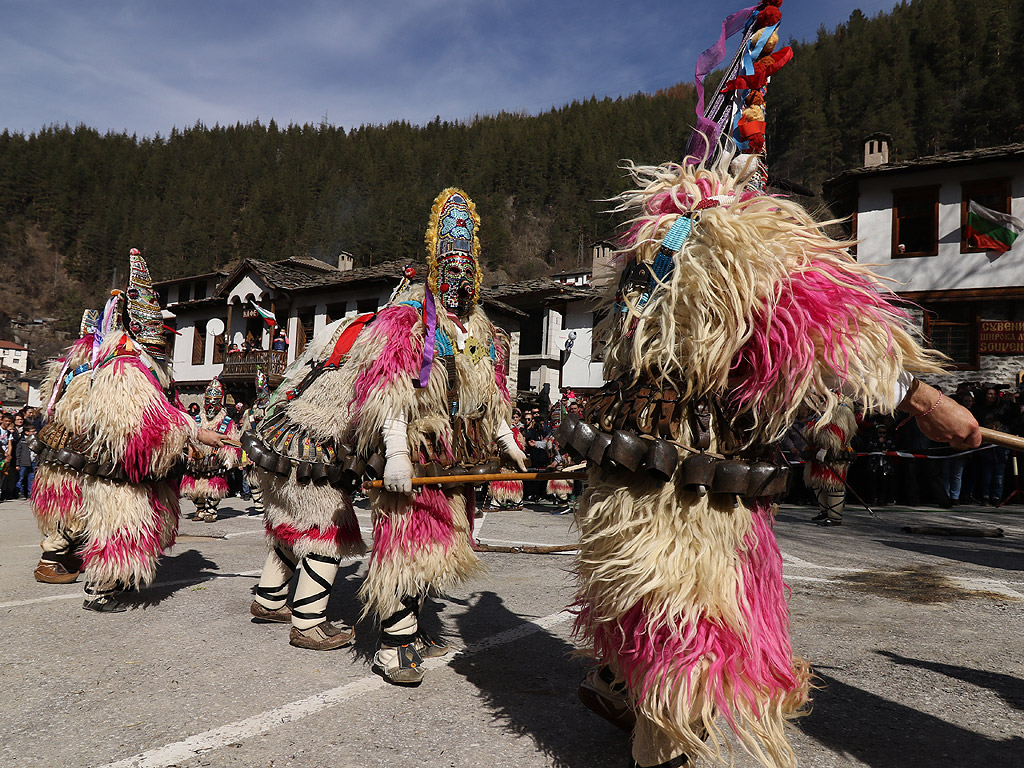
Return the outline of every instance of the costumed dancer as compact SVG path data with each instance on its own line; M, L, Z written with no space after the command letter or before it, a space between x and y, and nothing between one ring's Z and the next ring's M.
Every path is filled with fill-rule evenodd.
M851 443L857 432L857 424L852 400L840 393L838 406L834 409L830 419L819 418L808 424L804 434L808 444L808 460L804 468L804 482L807 488L814 490L820 511L812 520L823 526L837 526L842 524L845 501L848 469L855 456Z
M494 362L503 355L502 338L478 304L482 274L479 264L479 219L472 201L459 189L444 190L434 202L426 237L429 272L426 286L413 288L401 302L382 311L364 333L349 362L356 371L353 408L354 436L360 454L384 453L383 489L368 492L373 513L374 539L367 576L360 593L367 609L379 615L382 630L373 665L390 683L415 684L423 678L422 657L444 655L449 647L420 631L418 618L425 595L451 590L482 568L471 543L475 498L473 486L412 487L412 476L497 469L496 446L520 469L525 469L525 456L516 443L508 423L511 411L505 370Z
M41 544L43 552L34 573L35 580L46 583L70 583L76 581L83 565L78 549L84 540L84 522L81 516L81 487L82 475L60 464L44 462L40 456L33 489L33 510L44 538ZM45 418L52 421L57 402L62 401L62 421L75 427L74 433L82 434L85 430L82 420L82 412L89 388L80 386L74 388L74 397L65 397L68 387L75 378L90 371L94 344L100 320L100 312L94 309L84 310L80 326L80 336L63 357L52 362L41 391L48 404Z
M523 494L524 490L523 481L519 480L499 480L488 483L488 508L515 510L522 508ZM519 449L525 451L525 441L519 424L514 420L510 426L515 442Z
M179 518L177 470L185 450L196 438L210 446L220 445L218 434L197 430L191 418L168 400L174 397L165 349L166 342L160 307L145 263L137 250L130 250L130 279L124 295L118 290L109 301L87 347L88 334L78 341L48 383L48 421L38 436L36 446L41 466L33 490L33 508L45 535L53 520L74 521L75 537L80 539L85 578L85 609L115 613L126 609L117 598L118 591L148 585L154 578L159 554L174 543ZM122 328L122 301L128 328Z
M681 164L631 168L637 188L622 195L620 209L632 217L623 245L617 294L605 328L607 385L589 401L582 423L568 418L558 438L590 459L589 486L576 516L580 529L577 631L601 662L579 689L585 704L633 732L633 760L639 766L681 766L696 758L723 761L719 714L745 749L766 766L794 766L795 758L785 733L785 723L805 710L810 668L791 651L781 556L773 536L773 496L785 490L786 466L776 446L803 403L812 404L829 421L838 407L837 386L872 410L890 412L898 406L917 415L923 431L949 439L981 441L976 422L945 400L928 409L934 391L903 371L938 372L938 356L921 348L909 329L908 319L873 274L847 255L848 242L832 241L799 204L766 194L758 148L747 145L750 154L706 160L719 141L715 123L703 123L707 147ZM744 43L762 75L788 54L770 52L779 8L764 2L732 26L748 22ZM737 90L731 114L739 118L753 94ZM761 91L766 79L752 76L746 86Z
M225 474L241 461L241 450L238 446L239 425L226 411L224 390L219 378L214 377L209 383L204 393L203 409L196 419L199 428L212 431L232 442L215 449L201 444L195 447L188 458L181 484L181 495L191 500L196 506L195 520L213 522L217 520L217 508L220 502L228 493L228 483Z
M253 404L245 413L242 432L254 432L265 417L271 394L267 375L263 368L259 368L256 373L255 382L256 395ZM250 456L245 456L244 470L247 483L256 513L261 516L264 512L263 493L259 481L259 474L255 464Z

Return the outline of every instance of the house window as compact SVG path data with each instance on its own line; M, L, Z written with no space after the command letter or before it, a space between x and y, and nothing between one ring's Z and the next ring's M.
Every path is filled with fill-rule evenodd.
M378 299L375 297L371 298L357 300L356 305L357 312L361 314L372 312L376 312L378 307Z
M893 190L893 201L892 258L908 257L935 256L938 252L938 220L939 186Z
M178 292L178 302L181 303L187 302L191 300L191 295L192 285L189 283L183 283L179 285Z
M982 206L1001 213L1009 213L1011 200L1011 180L1007 178L966 182L962 184L961 223L961 238L960 249L961 253L972 253L983 252L987 249L969 243L967 237L967 219L969 208L969 204L972 200Z
M226 348L226 339L227 333L226 332L216 336L213 341L213 353L212 362L215 364L223 363L225 358Z
M977 370L980 366L978 336L979 318L977 305L970 303L949 304L943 303L928 306L924 316L924 331L932 347L946 355L952 360L956 369L965 370Z
M328 303L326 306L326 321L328 324L343 318L345 317L347 310L347 302Z
M194 299L198 300L206 297L207 281L197 281L195 285L194 294Z
M207 330L207 321L197 322L194 328L194 337L192 349L192 365L203 365L205 361L205 342Z

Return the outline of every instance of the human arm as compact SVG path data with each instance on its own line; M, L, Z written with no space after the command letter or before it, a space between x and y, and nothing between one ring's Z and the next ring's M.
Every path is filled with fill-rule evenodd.
M982 438L977 420L969 410L944 395L940 391L915 378L907 393L898 406L898 410L907 413L916 418L918 426L925 435L934 440L948 443L955 448L976 448L981 444Z
M407 432L407 418L403 415L392 412L383 423L382 434L385 446L385 456L386 460L383 477L383 485L386 490L399 493L412 493L412 479L413 469L408 445Z

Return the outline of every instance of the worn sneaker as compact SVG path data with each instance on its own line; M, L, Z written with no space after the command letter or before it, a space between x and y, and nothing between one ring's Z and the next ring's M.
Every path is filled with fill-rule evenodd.
M44 583L57 584L63 584L75 582L79 575L79 570L72 571L61 562L41 559L35 569L33 574L36 581Z
M293 626L290 632L290 644L296 647L313 650L330 650L342 647L350 643L354 637L354 629L344 624L335 625L329 622L325 621L309 629L301 630Z
M262 622L285 623L290 623L292 618L292 610L286 605L278 609L270 609L255 601L253 601L250 607L250 612L256 621Z
M390 682L399 685L417 685L422 681L425 674L422 658L417 650L415 643L411 643L395 647L381 645L374 657L372 668Z
M96 612L104 613L123 612L127 610L127 606L120 602L114 596L104 596L99 598L87 599L83 602L83 609Z

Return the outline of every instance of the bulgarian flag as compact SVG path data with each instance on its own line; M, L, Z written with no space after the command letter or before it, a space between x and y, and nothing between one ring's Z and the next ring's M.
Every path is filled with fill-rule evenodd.
M256 304L254 300L250 300L250 302L256 311L262 318L269 328L275 326L277 322L274 313L263 308Z
M971 200L969 206L966 231L968 244L974 247L997 251L1001 253L1009 250L1017 237L1024 229L1024 222L1009 214L991 210Z

